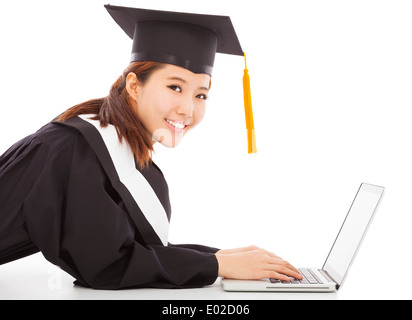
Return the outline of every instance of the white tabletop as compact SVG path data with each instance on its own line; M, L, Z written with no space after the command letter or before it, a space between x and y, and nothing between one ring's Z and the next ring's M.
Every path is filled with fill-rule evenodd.
M333 293L270 293L224 292L220 283L220 277L212 286L196 289L182 289L178 290L156 289L134 289L114 291L110 290L93 290L73 285L74 278L47 262L41 254L37 254L0 266L0 300L13 299L56 299L79 300L99 299L146 300L273 300L296 299L300 300L311 299L323 299L327 300L344 299L412 299L411 291L403 286L400 279L386 279L381 284L361 282L363 268L353 268L344 286L339 292Z

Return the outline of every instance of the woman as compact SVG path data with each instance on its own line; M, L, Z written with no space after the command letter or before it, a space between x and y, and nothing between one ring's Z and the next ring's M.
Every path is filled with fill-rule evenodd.
M180 14L110 6L105 6L117 22L127 23L122 28L129 30L131 22L134 28L132 62L112 87L107 97L88 101L71 108L35 133L12 146L0 159L0 264L8 262L41 251L45 258L73 276L77 284L97 289L117 289L137 287L179 288L196 287L212 284L218 276L241 279L275 278L287 280L288 276L302 278L297 270L287 262L271 253L253 246L238 249L224 250L197 245L173 245L168 242L168 224L171 212L167 184L160 169L151 160L152 145L157 142L167 147L176 147L184 135L202 120L211 81L210 72L219 36L202 26L197 29L187 19L199 20L199 15ZM179 52L184 44L192 46L190 50L185 49L185 58L179 60ZM150 14L150 22L140 20L139 15ZM171 44L166 43L177 33L180 37ZM212 46L212 52L199 59ZM203 16L206 20L213 16Z

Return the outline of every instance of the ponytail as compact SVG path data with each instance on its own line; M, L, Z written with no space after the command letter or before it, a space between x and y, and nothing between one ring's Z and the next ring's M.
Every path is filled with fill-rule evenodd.
M131 63L128 67L112 86L108 96L104 98L90 100L77 105L65 111L57 120L63 122L73 117L83 114L93 114L97 115L91 119L95 120L99 120L101 127L105 127L109 124L115 126L120 143L124 138L135 155L136 161L140 168L146 167L150 161L152 156L153 146L151 139L148 137L146 129L131 106L126 88L126 81L127 75L131 72L135 73L142 86L148 78L155 70L159 69L163 66L161 63L143 61Z

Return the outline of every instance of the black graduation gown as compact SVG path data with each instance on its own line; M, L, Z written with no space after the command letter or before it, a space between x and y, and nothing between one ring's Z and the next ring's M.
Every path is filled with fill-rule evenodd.
M76 116L63 124L51 122L35 133L16 143L0 157L0 265L40 251L48 261L58 266L76 279L76 284L97 289L115 289L145 287L172 288L199 287L212 284L218 276L218 266L215 252L219 249L197 245L175 245L162 243L128 189L118 181L117 173L104 142L95 127ZM160 169L152 162L145 170L139 170L153 189L169 219L171 212L167 184Z

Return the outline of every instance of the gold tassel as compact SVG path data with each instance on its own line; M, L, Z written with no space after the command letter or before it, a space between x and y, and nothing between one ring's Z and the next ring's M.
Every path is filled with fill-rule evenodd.
M247 131L248 147L248 153L257 153L256 145L255 132L253 116L251 96L250 83L250 78L248 72L246 59L246 55L244 52L245 62L245 67L243 79L244 101L245 109L246 127Z

